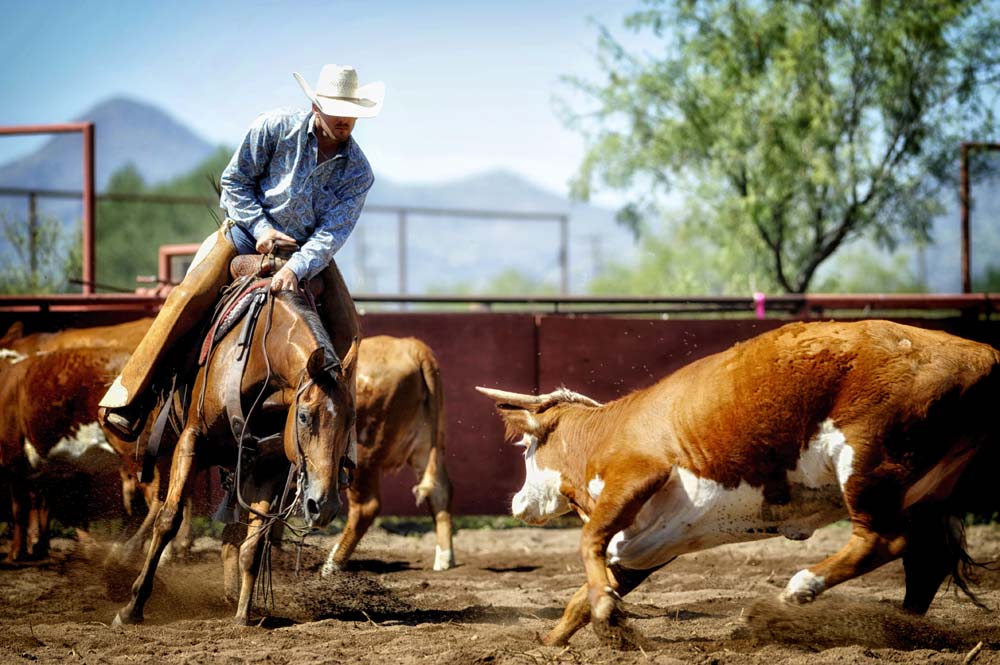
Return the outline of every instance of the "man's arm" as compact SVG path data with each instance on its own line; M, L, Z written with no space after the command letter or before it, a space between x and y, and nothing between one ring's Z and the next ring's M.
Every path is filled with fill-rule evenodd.
M362 210L370 184L357 193L350 197L342 200L324 215L320 224L312 235L288 261L285 267L293 272L299 280L311 278L323 270L332 260L337 251L344 245L354 228Z
M264 114L255 120L221 176L221 193L220 206L225 209L228 217L258 240L269 230L274 230L263 209L257 193L257 182L268 166L277 144L277 137L275 129L269 121L268 115Z

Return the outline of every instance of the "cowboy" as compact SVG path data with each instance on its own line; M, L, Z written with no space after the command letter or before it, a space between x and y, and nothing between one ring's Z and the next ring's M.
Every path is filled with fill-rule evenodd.
M172 290L151 326L100 403L102 421L123 439L134 440L142 429L154 400L149 391L158 367L181 337L196 328L229 280L229 263L238 254L276 254L288 257L271 279L271 291L297 289L300 282L319 276L324 284L319 311L338 356L343 358L355 338L361 338L357 313L333 257L353 231L374 178L368 161L351 135L357 119L374 117L381 111L385 85L380 82L360 86L353 67L330 64L323 67L314 91L297 72L292 74L312 103L311 112L280 110L258 116L221 176L221 204L228 217L222 227L203 242L182 282Z

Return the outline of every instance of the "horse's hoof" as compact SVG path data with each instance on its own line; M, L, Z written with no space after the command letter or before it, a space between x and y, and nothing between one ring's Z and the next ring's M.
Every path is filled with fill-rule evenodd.
M134 617L127 613L123 615L121 612L118 612L115 617L112 623L112 627L121 627L124 625L134 625L142 623L142 616Z
M322 567L320 573L322 578L326 578L343 570L342 566L331 559L326 561Z

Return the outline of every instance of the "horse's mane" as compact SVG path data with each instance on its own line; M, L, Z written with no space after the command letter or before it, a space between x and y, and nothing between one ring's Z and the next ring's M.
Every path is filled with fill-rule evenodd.
M335 358L339 361L339 356L334 348L329 334L325 328L318 314L309 303L301 292L288 290L282 290L275 293L275 297L287 303L305 322L319 344L327 354L328 359Z

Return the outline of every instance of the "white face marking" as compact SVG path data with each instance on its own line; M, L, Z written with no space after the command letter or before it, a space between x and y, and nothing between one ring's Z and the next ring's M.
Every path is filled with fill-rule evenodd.
M327 398L325 407L327 411L331 416L335 416L335 407L332 398Z
M813 600L821 593L825 590L825 578L817 576L807 569L803 569L794 575L789 581L782 595L784 599L799 602L809 602Z
M588 482L588 492L591 498L596 501L602 492L605 484L603 479L601 479L599 475L595 475L595 477Z
M511 507L513 516L530 524L542 524L551 518L568 512L570 507L566 498L560 491L562 480L559 471L540 468L535 459L538 443L537 438L526 433L518 445L526 446L525 456L526 478L521 490L513 497Z

